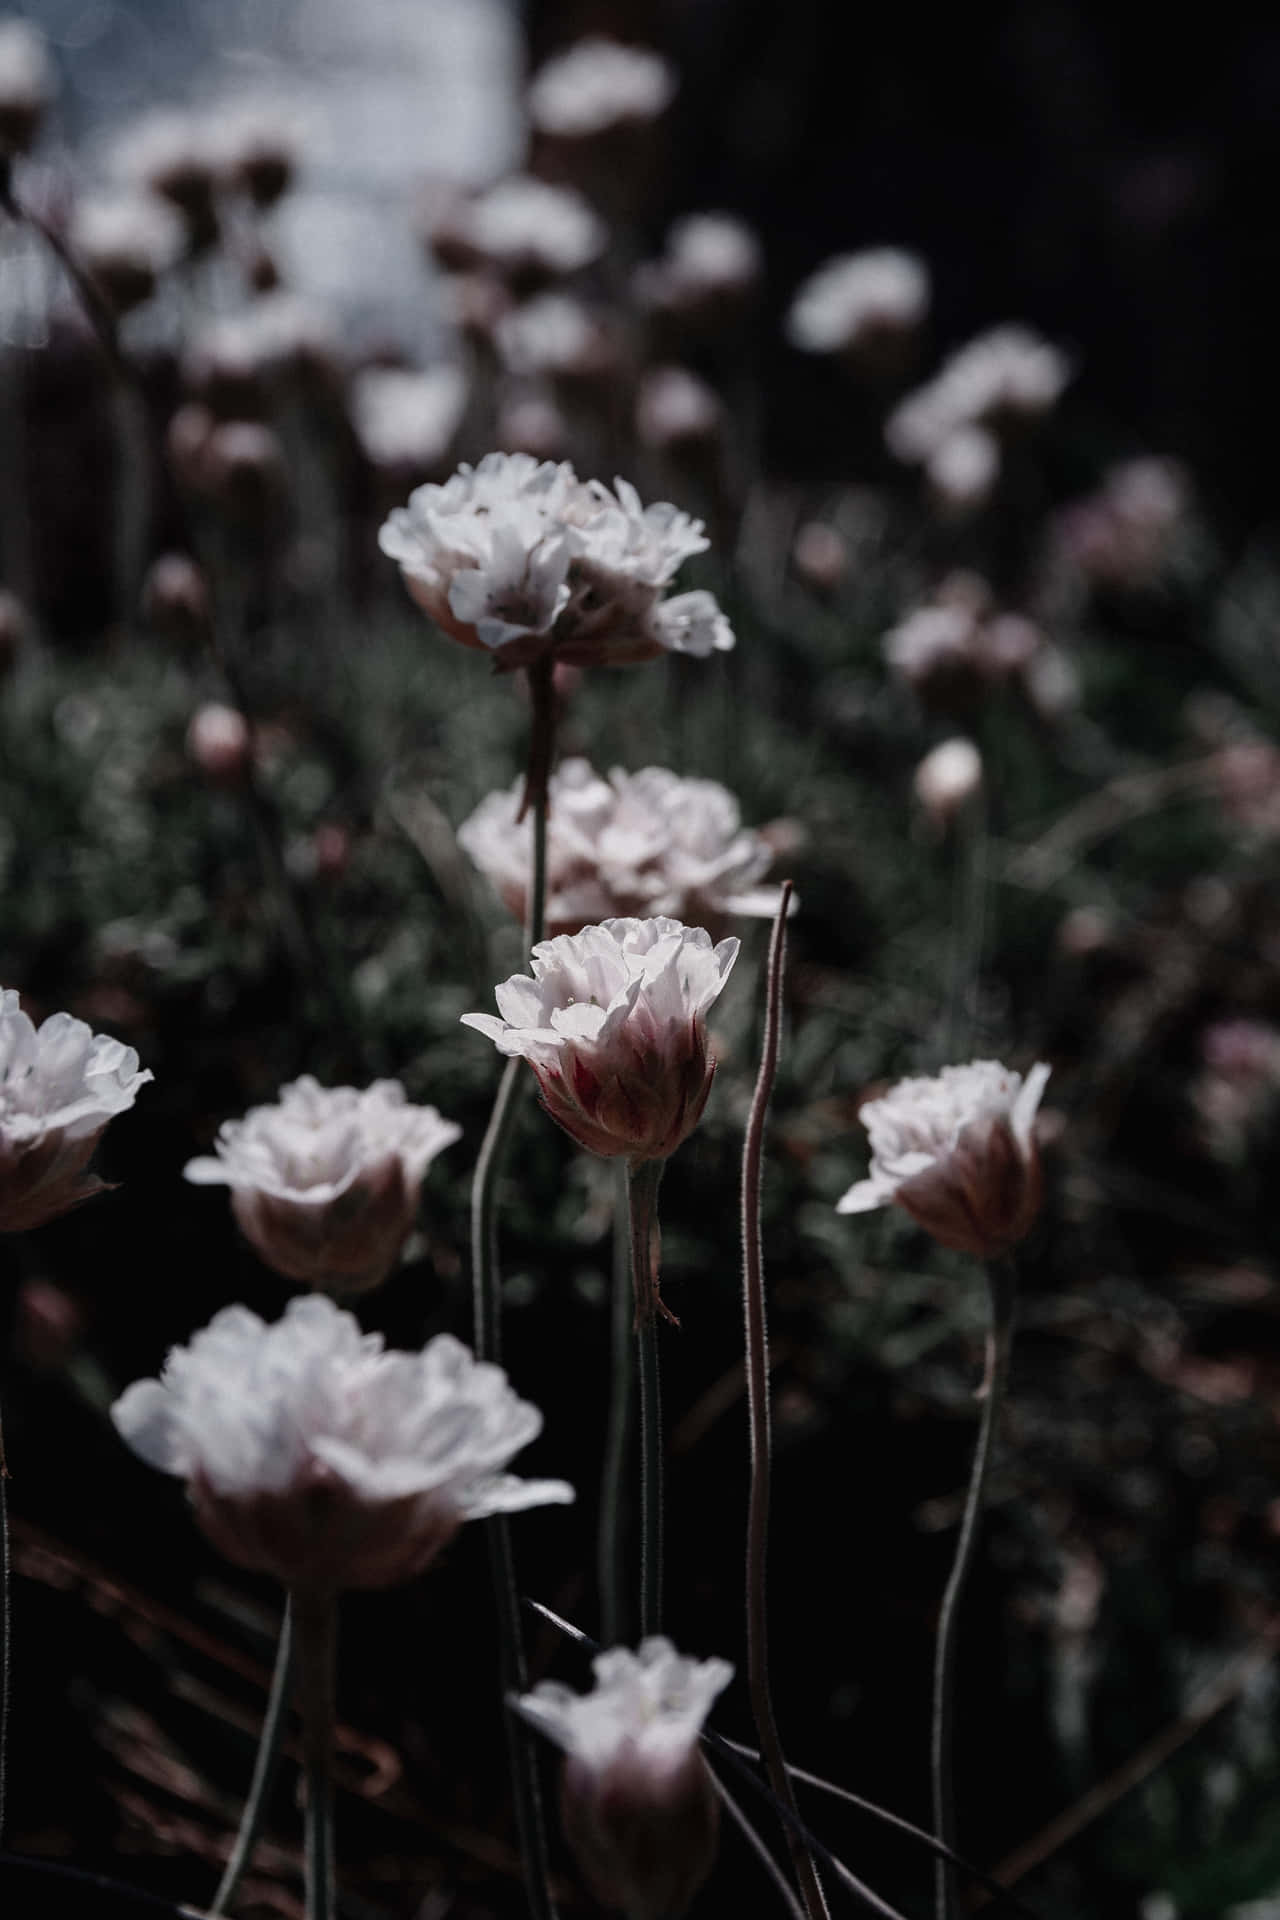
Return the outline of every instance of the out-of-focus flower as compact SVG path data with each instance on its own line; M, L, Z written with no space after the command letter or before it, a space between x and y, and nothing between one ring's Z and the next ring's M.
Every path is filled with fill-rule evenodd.
M221 111L211 125L213 153L220 176L226 184L245 193L260 209L273 205L287 190L297 169L302 133L294 113L285 103L263 101Z
M1032 1125L1051 1069L1041 1062L1024 1078L995 1061L977 1061L943 1069L939 1076L904 1079L882 1097L865 1103L859 1113L870 1136L872 1155L869 1177L853 1186L838 1203L838 1212L855 1214L895 1202L944 1246L988 1258L1005 1252L1031 1229L1041 1201L1041 1171Z
M114 195L84 200L74 208L68 236L72 250L116 312L123 313L142 303L154 292L159 277L179 259L185 246L185 230L177 214L154 194L123 192Z
M964 424L947 433L925 460L925 475L939 506L956 515L974 512L989 500L999 477L1001 465L1000 447L995 437L985 426Z
M637 1653L618 1647L594 1658L595 1690L584 1696L548 1680L514 1702L526 1719L565 1751L562 1804L565 1833L595 1898L637 1920L671 1920L685 1912L714 1864L718 1832L718 1803L699 1748L699 1733L713 1702L732 1678L733 1667L718 1658L699 1662L677 1653L669 1639L654 1637L643 1640Z
M27 152L35 139L54 92L54 76L43 35L23 19L11 18L0 20L0 162L13 155Z
M243 1119L222 1124L213 1156L193 1158L184 1171L194 1184L229 1186L235 1220L267 1264L288 1278L336 1292L363 1292L382 1282L394 1263L416 1219L422 1182L430 1162L462 1134L432 1106L410 1106L398 1081L381 1080L360 1091L351 1087L323 1088L309 1075L283 1087L277 1104L252 1108Z
M719 397L709 385L685 367L672 365L650 368L642 378L637 393L635 413L636 430L641 443L656 450L670 451L708 445L718 439L723 423L723 408Z
M506 369L519 375L537 375L574 380L598 380L617 366L617 343L601 316L567 293L549 291L511 309L497 321L493 334Z
M320 1295L291 1300L282 1319L270 1326L241 1305L224 1309L188 1345L171 1350L160 1378L135 1382L112 1408L114 1424L132 1450L150 1465L186 1480L197 1520L216 1547L239 1565L272 1574L289 1587L326 1592L387 1586L422 1572L467 1520L573 1498L562 1481L524 1481L500 1471L542 1429L541 1413L515 1395L502 1368L475 1362L467 1347L440 1334L419 1354L385 1352L380 1335L362 1333L355 1319Z
M585 199L572 188L553 185L534 176L513 175L471 197L455 193L426 214L427 238L441 263L452 268L486 267L515 283L540 283L576 273L597 259L608 239L607 228Z
M144 580L141 598L144 617L155 627L182 640L203 640L208 637L211 615L211 601L207 578L195 561L185 554L174 552L160 555L151 565Z
M792 345L811 353L854 354L884 336L896 337L916 331L926 316L930 298L929 271L918 257L896 248L881 248L830 259L798 289L786 318L785 333Z
M500 413L495 428L495 437L500 448L507 452L528 454L540 461L546 460L557 461L563 454L570 439L570 429L564 413L548 395L536 393L523 393L509 400Z
M459 366L442 365L423 371L370 366L353 377L349 398L352 423L365 455L374 466L394 471L427 471L440 467L445 461L467 408L468 381Z
M581 757L561 762L549 782L546 923L550 934L575 933L587 925L614 918L663 915L701 925L737 914L771 917L777 912L778 890L758 886L774 855L761 836L742 827L738 803L727 789L710 780L684 778L656 766L633 774L616 768L605 781ZM487 796L457 831L459 843L518 920L524 920L532 856L532 821L519 819L524 782Z
M110 157L112 175L157 194L174 205L186 221L192 244L206 245L217 233L216 196L218 181L218 158L210 127L194 114L171 109L159 109L135 121L116 144Z
M1234 820L1251 832L1266 836L1280 835L1280 752L1271 742L1259 737L1228 741L1213 758L1216 782L1224 807Z
M749 226L731 215L718 213L695 213L678 218L669 229L663 254L656 260L642 264L633 275L633 289L641 305L657 311L687 316L738 304L756 288L762 274L763 258L759 240Z
M982 756L973 742L967 738L956 737L945 741L931 751L917 766L913 779L916 797L935 826L941 829L949 825L980 791L983 775Z
M906 397L890 415L885 432L890 451L906 463L932 462L949 438L962 428L977 426L998 429L1008 423L1038 418L1052 409L1070 378L1071 366L1066 355L1025 328L1011 324L985 333L958 350L928 384Z
M532 976L514 975L494 991L500 1015L467 1014L462 1021L492 1040L503 1055L528 1059L548 1112L582 1147L606 1157L626 1157L633 1163L669 1157L696 1125L708 1097L715 1064L707 1046L706 1013L723 988L740 946L734 937L713 944L707 931L660 916L646 919L618 918L540 943L532 950Z
M1185 473L1176 461L1150 456L1127 461L1109 470L1099 493L1066 509L1057 523L1059 544L1071 563L1095 585L1133 589L1158 581L1177 539L1186 528L1191 494Z
M528 454L492 454L474 469L464 464L446 484L421 486L383 525L378 539L383 552L399 564L409 592L445 631L465 644L490 650L501 671L523 666L548 652L569 665L626 664L654 657L664 649L701 655L733 646L732 632L711 595L702 591L661 598L684 560L708 546L701 524L666 502L644 508L632 486L619 478L612 493L598 482L580 483L569 464L538 463Z
M149 1070L140 1070L137 1051L105 1035L94 1035L87 1024L62 1011L51 1015L37 1028L20 1008L17 990L0 988L0 1232L24 1231L40 1225L106 1188L104 1182L87 1171L89 1161L110 1119L132 1106L139 1088L154 1078Z
M802 524L796 533L792 546L791 559L796 572L811 586L825 592L832 592L841 585L849 571L849 556L847 543L836 528L824 522L810 521Z
M264 412L267 388L286 378L307 375L329 377L337 361L336 337L325 312L312 301L284 290L276 289L202 326L191 339L183 358L183 376L187 387L221 417L255 417Z
M1192 1081L1191 1098L1210 1146L1226 1159L1238 1159L1244 1154L1250 1133L1260 1115L1280 1091L1280 1028L1256 1019L1236 1017L1211 1023L1201 1035L1202 1070Z
M191 760L207 777L216 782L231 784L243 779L248 772L252 758L252 739L249 724L239 709L220 702L206 702L197 709L188 726L186 737L186 750Z
M673 66L660 54L597 37L584 39L546 61L530 83L527 100L530 118L535 130L565 140L591 138L624 126L644 124L657 118L673 99L678 84Z
M932 600L919 607L885 635L883 646L887 665L927 700L941 707L970 704L988 687L1018 679L1032 702L1046 718L1055 718L1073 701L1077 690L1074 674L1064 656L1050 644L1041 629L1023 615L996 611L989 585L977 575L958 571L940 582Z

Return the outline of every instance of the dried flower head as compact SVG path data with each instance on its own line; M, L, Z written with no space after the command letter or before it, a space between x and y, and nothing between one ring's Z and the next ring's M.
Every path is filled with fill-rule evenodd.
M588 139L626 125L640 125L659 117L675 95L677 81L674 69L662 55L650 50L626 46L601 37L583 39L545 62L528 87L528 110L535 129L560 139Z
M788 312L785 331L790 343L807 352L853 354L878 336L906 334L915 330L925 318L931 297L928 269L918 257L897 248L881 248L832 258L800 287Z
M583 758L568 758L553 773L549 786L546 923L550 934L571 933L613 917L665 915L700 926L739 914L771 918L777 909L778 891L758 885L773 856L761 835L742 827L737 800L714 781L683 778L664 768L647 768L633 774L615 768L605 780ZM520 818L524 782L487 796L458 830L458 841L519 921L524 921L532 858L532 821Z
M607 1157L626 1156L632 1163L669 1157L693 1129L706 1103L714 1071L706 1034L706 1013L723 988L740 946L730 937L713 946L708 932L660 915L648 919L618 918L540 943L532 950L532 976L514 975L494 990L501 1017L482 1014L463 1015L463 1023L488 1036L504 1055L525 1057L536 1075L545 1109L583 1148Z
M557 1683L545 1682L515 1702L523 1716L566 1751L561 1801L566 1834L594 1895L605 1904L623 1909L631 1920L671 1920L684 1913L715 1862L719 1809L699 1747L699 1733L713 1702L732 1677L733 1667L718 1658L700 1662L679 1654L669 1640L656 1636L642 1642L637 1654L618 1647L594 1658L595 1688L582 1696Z
M269 1326L242 1305L224 1309L186 1346L171 1350L159 1378L135 1382L112 1408L113 1422L131 1449L150 1465L186 1480L197 1520L217 1548L238 1564L272 1574L288 1586L328 1590L381 1587L413 1577L431 1562L466 1520L574 1498L562 1481L525 1481L500 1471L542 1428L540 1412L517 1397L501 1367L476 1362L467 1348L447 1334L435 1337L421 1353L385 1352L381 1335L362 1333L356 1319L320 1295L291 1300L281 1320Z
M278 1103L254 1108L242 1119L223 1123L214 1154L189 1161L184 1173L194 1184L230 1186L235 1219L267 1264L286 1277L337 1292L363 1292L385 1279L414 1223L425 1171L436 1155L459 1138L462 1130L431 1106L409 1105L399 1082L381 1079L362 1091L351 1087L323 1088L309 1075L283 1087Z
M474 469L464 464L444 485L422 485L383 524L378 543L399 565L410 593L446 633L468 645L491 651L500 670L511 670L549 653L567 664L630 664L672 650L702 655L733 646L733 634L710 593L696 591L662 599L684 560L708 547L702 525L667 502L644 507L632 486L619 478L612 492L598 482L581 483L568 463L537 462L531 455L491 453Z
M860 1110L871 1140L872 1160L868 1178L855 1184L838 1203L840 1213L863 1212L894 1202L945 1246L986 1257L1004 1252L1029 1231L1040 1205L1041 1174L1032 1125L1051 1069L1038 1063L1025 1078L994 1061L976 1061L943 1069L938 1077L907 1078Z
M90 1158L110 1119L133 1105L138 1089L153 1078L149 1070L140 1070L136 1051L105 1035L94 1035L87 1024L62 1011L49 1016L38 1029L20 1008L17 990L0 988L0 1233L35 1228L106 1188L105 1183L87 1171Z

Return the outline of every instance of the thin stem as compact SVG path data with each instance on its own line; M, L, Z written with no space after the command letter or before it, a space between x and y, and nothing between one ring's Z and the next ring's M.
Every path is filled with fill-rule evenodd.
M974 1021L976 994L985 935L987 830L985 793L981 790L963 805L953 828L952 862L952 944L948 1000L942 1047L943 1058L949 1060L964 1056Z
M300 1590L293 1595L293 1623L296 1646L297 1697L301 1716L306 1798L304 1854L305 1870L306 1920L333 1920L336 1910L332 1810L332 1758L335 1699L336 1606L333 1595Z
M793 1920L805 1920L804 1912L791 1887L759 1833L714 1771L709 1769L713 1786L719 1800L774 1885Z
M628 1165L627 1179L629 1202L632 1280L638 1360L642 1461L641 1492L641 1566L640 1621L642 1638L661 1632L663 1577L663 1444L659 1350L657 1328L660 1300L656 1238L656 1200L665 1162L654 1160Z
M935 1652L931 1754L932 1814L937 1838L950 1849L955 1841L953 1751L955 1655L959 1609L974 1557L994 1439L1007 1380L1012 1340L1016 1277L1011 1259L988 1263L991 1315L987 1341L982 1414L955 1557L942 1601ZM955 1876L951 1865L939 1859L935 1867L935 1920L956 1920L958 1909Z
M771 1785L779 1801L797 1811L775 1718L768 1670L767 1563L771 1457L768 1345L761 1230L761 1171L766 1115L776 1075L779 1047L786 927L792 887L788 881L783 886L770 944L762 1057L744 1142L741 1194L744 1326L751 1465L746 1561L746 1612L749 1690L753 1714ZM810 1920L825 1920L828 1909L814 1860L792 1824L786 1826L793 1863Z
M625 1485L635 1372L632 1349L633 1306L630 1273L630 1216L626 1162L620 1159L614 1163L615 1187L610 1313L610 1395L601 1486L598 1538L598 1574L602 1642L608 1648L624 1641L624 1583Z
M226 1912L249 1865L260 1836L279 1763L281 1742L292 1676L293 1638L292 1601L287 1598L252 1778L233 1848L209 1911L210 1920L215 1920Z
M0 1422L0 1846L3 1842L7 1778L7 1751L11 1698L11 1570L7 1493L8 1473L2 1422Z

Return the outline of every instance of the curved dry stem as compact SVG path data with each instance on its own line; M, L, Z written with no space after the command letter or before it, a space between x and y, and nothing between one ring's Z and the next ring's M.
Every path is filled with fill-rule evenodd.
M290 1693L293 1647L292 1602L287 1598L252 1778L235 1841L218 1889L208 1911L211 1920L225 1914L249 1865L258 1842L279 1764L282 1732Z

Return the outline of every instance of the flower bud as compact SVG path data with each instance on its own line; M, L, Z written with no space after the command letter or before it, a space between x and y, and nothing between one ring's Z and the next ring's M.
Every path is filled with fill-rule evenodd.
M930 752L918 765L913 781L916 796L935 828L945 829L980 791L983 771L981 755L971 740L958 737L944 742Z

